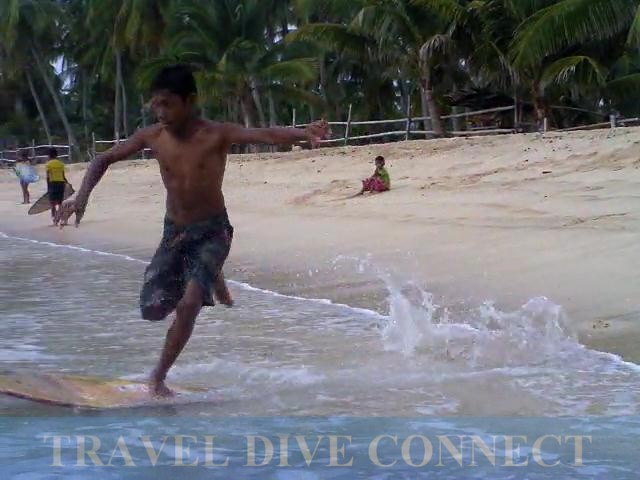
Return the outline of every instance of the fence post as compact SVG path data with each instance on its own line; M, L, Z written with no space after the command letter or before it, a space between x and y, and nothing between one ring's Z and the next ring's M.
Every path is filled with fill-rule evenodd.
M543 124L543 131L544 133L548 132L548 117L544 117Z
M296 128L296 110L294 107L292 110L292 127Z
M31 156L34 161L36 158L35 140L36 139L32 139L31 146Z
M352 116L352 104L349 104L348 114L346 127L345 128L345 134L344 145L347 145L348 143L349 136Z
M517 93L514 93L514 131L517 131L519 127L518 126L519 122L518 115L518 100Z
M96 156L96 147L95 132L92 131L92 158L95 158Z
M406 123L405 140L405 141L409 140L410 136L411 124L411 95L408 96L407 105L407 109L406 113L407 117Z

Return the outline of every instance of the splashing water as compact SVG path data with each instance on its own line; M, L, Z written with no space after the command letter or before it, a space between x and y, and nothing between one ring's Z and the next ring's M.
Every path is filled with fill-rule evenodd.
M492 402L492 413L576 414L581 413L637 413L640 409L640 366L624 361L616 355L591 350L580 344L568 325L568 320L562 307L545 297L533 297L517 310L510 312L500 311L493 302L486 302L475 308L455 313L436 304L433 295L414 282L399 282L389 273L379 269L369 260L341 257L335 262L356 261L360 273L374 275L383 282L387 291L389 314L379 325L384 351L401 355L404 360L404 371L396 374L409 380L417 368L424 374L415 382L414 387L430 394L435 390L455 404L453 411L469 413L483 413L482 401ZM447 411L432 406L417 410L427 413Z

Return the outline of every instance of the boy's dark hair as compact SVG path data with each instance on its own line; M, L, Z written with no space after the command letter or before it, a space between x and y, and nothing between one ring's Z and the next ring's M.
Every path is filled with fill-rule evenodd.
M386 159L382 156L378 156L375 158L375 162L379 162L380 161L384 162L385 160Z
M58 154L58 152L56 148L54 147L50 147L48 150L48 155L50 159L54 159L57 158Z
M161 90L166 90L174 94L178 95L184 100L191 95L197 95L197 90L195 80L191 69L188 65L178 64L165 67L160 71L154 79L151 86L151 93Z

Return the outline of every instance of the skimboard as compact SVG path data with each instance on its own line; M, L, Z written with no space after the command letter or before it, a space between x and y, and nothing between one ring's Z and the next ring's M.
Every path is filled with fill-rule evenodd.
M97 409L104 409L125 408L183 403L188 403L190 399L194 401L204 401L203 396L204 389L174 388L175 396L164 398L155 398L150 394L147 383L122 379L109 379L97 377L25 372L0 372L0 394L51 405Z
M38 199L31 207L28 212L29 216L30 215L38 214L51 210L51 204L49 200L48 193L46 193ZM65 186L64 198L65 200L71 196L75 192L71 184L67 183Z

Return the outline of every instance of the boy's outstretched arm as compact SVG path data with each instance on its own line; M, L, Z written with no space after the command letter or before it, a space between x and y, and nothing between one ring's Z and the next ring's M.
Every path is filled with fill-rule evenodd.
M56 220L60 223L61 227L65 225L72 214L76 214L76 219L75 224L78 225L84 214L90 193L98 183L110 165L114 163L125 159L146 147L146 136L148 129L142 129L137 131L127 140L98 155L91 162L86 172L79 190L75 196L63 202L58 212Z
M229 144L291 144L303 141L307 141L311 143L312 147L316 146L320 140L327 138L331 132L329 125L326 121L321 120L312 123L303 129L291 127L248 128L235 124L223 124L226 139Z

